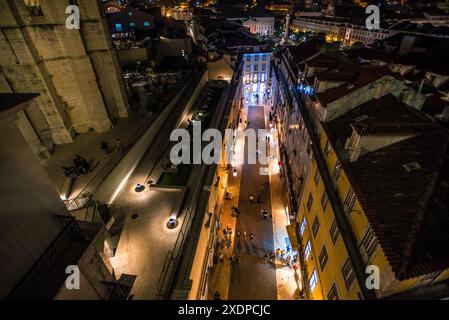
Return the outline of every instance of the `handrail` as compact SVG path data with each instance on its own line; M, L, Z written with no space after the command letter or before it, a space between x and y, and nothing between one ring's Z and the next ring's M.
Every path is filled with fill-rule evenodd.
M66 273L62 272L60 277L56 276L57 280L50 286L44 286L49 289L43 291L41 298L34 295L37 290L43 290L40 285L43 280L48 284L49 279L43 279L54 266L57 262L61 262L61 254L69 254L66 250L68 245L75 239L76 241L87 242L87 239L73 217L69 216L56 216L65 224L54 240L50 244L9 294L6 299L10 300L25 299L52 299L62 284L61 280ZM76 263L80 252L76 252L65 261L67 265ZM33 296L29 295L33 292Z

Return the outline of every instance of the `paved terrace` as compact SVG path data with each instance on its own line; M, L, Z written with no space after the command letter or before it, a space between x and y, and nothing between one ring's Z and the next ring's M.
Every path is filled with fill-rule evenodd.
M131 294L134 299L157 299L157 285L167 253L173 247L184 220L183 209L178 219L180 225L173 230L167 229L166 224L171 213L180 200L181 188L171 188L164 190L147 187L142 193L136 193L134 189L137 183L144 183L150 180L157 181L162 173L162 165L168 160L170 148L169 135L179 119L174 116L169 118L163 129L138 166L129 179L124 189L114 203L114 214L122 230L115 256L110 260L118 278L123 273L137 275ZM197 184L197 173L195 165L187 186L191 189ZM193 106L192 110L199 108L204 100L203 94L208 90L204 90ZM187 120L192 115L187 115L178 127L187 127ZM192 192L189 192L185 201L186 205L192 200Z

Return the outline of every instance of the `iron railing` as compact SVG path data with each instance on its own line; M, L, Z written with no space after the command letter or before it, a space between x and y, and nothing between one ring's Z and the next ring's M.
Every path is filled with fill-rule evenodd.
M32 299L42 299L47 300L52 299L60 288L66 276L65 269L68 265L72 265L78 262L88 243L87 239L73 217L69 216L55 216L62 222L63 227L60 232L12 291L7 298L11 300Z

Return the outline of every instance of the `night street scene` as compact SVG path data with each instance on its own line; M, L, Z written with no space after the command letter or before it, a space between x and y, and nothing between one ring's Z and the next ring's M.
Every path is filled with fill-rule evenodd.
M249 311L268 315L270 302L293 299L295 304L309 304L311 300L423 300L449 300L449 0L102 0L0 0L0 300L165 300L183 300L179 314L201 314L202 310L189 310L188 300L208 300L212 303L266 301Z

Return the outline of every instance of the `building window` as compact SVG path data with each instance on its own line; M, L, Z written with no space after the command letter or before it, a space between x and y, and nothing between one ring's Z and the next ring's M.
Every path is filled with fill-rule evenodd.
M303 236L306 226L306 221L305 217L303 217L300 227L300 232L301 236Z
M150 27L150 22L148 21L144 21L144 27Z
M346 286L347 289L349 290L355 279L355 274L353 270L352 265L349 259L348 257L342 269L342 273Z
M305 259L306 260L307 260L309 256L311 251L311 247L310 240L308 240L306 244L304 253Z
M323 245L323 246L320 253L319 257L319 261L320 265L322 271L324 271L324 269L328 260L328 254L325 245Z
M319 221L318 216L316 216L313 223L312 228L312 230L314 238L315 238L317 233L318 233L319 227Z
M367 256L367 261L373 255L376 250L378 243L373 230L371 227L369 227L361 243Z
M254 61L258 61L259 60L259 56L257 55L254 56Z
M251 56L249 55L246 56L246 61L251 61Z
M130 11L129 13L128 11L128 15L131 16L134 14Z
M266 65L265 64L261 66L262 70L262 71L266 71Z
M335 244L338 239L340 232L337 224L335 218L332 224L330 229L330 233L333 243Z
M307 202L307 208L309 212L310 210L313 202L313 198L312 193L309 193L309 196Z
M137 25L133 22L131 22L130 25L130 27L134 27Z
M314 178L315 184L315 185L319 185L318 184L320 178L320 174L318 169L317 167Z
M331 149L330 146L329 140L327 140L324 148L324 152L326 156L328 155Z
M338 181L340 175L341 169L341 163L338 161L337 161L332 174L332 180L335 185Z
M352 188L351 187L348 191L348 192L343 205L345 210L347 214L349 214L351 213L353 209L355 204L356 198L355 194Z
M120 32L121 30L122 32L122 25L120 23L116 23L115 26L116 31Z
M254 71L257 72L258 70L258 65L254 65Z
M43 13L40 4L39 0L24 0L25 5L30 15L31 16L35 17L39 16L43 16Z
M262 55L262 61L266 61L267 59L267 55Z
M250 72L250 65L246 65L246 72Z
M312 273L312 274L309 280L309 284L311 292L313 292L317 285L317 278L316 271L315 269Z
M323 194L321 199L321 203L324 213L327 207L328 199L328 197L325 189L323 192Z
M327 296L328 300L339 300L339 297L337 287L335 283L334 283L329 291Z

